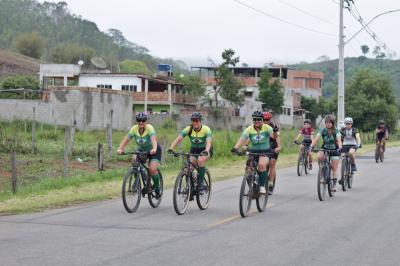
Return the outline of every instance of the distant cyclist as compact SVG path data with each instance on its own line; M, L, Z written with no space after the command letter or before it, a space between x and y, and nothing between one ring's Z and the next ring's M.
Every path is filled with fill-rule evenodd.
M294 141L297 145L298 143L299 145L298 140L302 135L303 139L303 140L301 144L301 149L302 149L306 148L308 151L308 158L309 166L308 166L311 171L312 167L312 154L310 150L308 149L312 142L314 134L314 131L312 127L311 126L311 122L309 119L305 119L303 125Z
M357 149L361 147L361 142L360 135L357 129L353 127L353 119L350 117L346 117L344 121L345 125L341 130L342 139L343 143L342 148L342 152L347 152L349 153L352 166L352 171L357 171L356 165L355 162L355 153Z
M213 153L212 144L212 134L211 129L207 126L202 124L202 114L199 112L193 112L191 116L191 124L182 130L182 131L170 146L168 152L173 153L173 150L177 144L181 143L184 137L188 136L190 140L190 153L201 155L197 158L198 172L198 181L199 189L204 190L208 188L204 184L204 178L206 170L205 166L207 162ZM196 158L190 158L195 164Z
M157 142L156 133L152 125L147 124L148 117L146 113L141 112L136 115L136 119L137 125L134 125L128 133L128 134L121 142L117 151L118 154L123 154L126 146L132 138L134 139L138 148L139 152L149 152L149 172L153 180L154 184L154 189L157 197L160 193L160 177L157 168L159 167L161 160L162 150L160 144ZM136 155L134 155L134 162L136 159Z
M377 145L379 143L382 145L383 149L384 152L385 150L386 140L388 140L389 136L389 132L384 120L380 120L378 123L378 124L375 131L376 133L376 141Z
M270 137L276 138L273 134L273 128L267 124L263 124L263 113L259 111L255 111L252 115L253 120L253 124L244 130L241 136L235 146L231 150L232 153L238 153L238 149L245 144L247 140L250 140L250 151L254 153L267 153L271 152L270 145ZM267 179L267 166L269 159L267 156L259 156L258 161L258 169L260 186L259 193L262 194L266 194L266 189L265 187Z
M337 171L339 160L341 148L342 148L341 135L339 130L335 128L335 120L333 116L327 115L325 118L325 127L320 130L316 135L310 146L310 151L315 146L321 137L323 141L322 148L325 149L331 150L328 155L331 156L331 167L333 174L333 186L331 190L336 193L336 189L337 177L338 171ZM324 153L321 151L319 151L317 157L318 155L318 162L321 163L324 159Z

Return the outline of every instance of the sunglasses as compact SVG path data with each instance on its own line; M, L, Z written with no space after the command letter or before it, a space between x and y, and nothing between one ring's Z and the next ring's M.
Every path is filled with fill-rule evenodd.
M253 122L259 122L263 120L262 118L253 118Z
M193 119L190 121L195 122L200 122L200 120L198 119Z
M352 125L352 123L345 123L345 125Z
M146 119L136 119L136 122L140 123L141 121L143 123L147 121Z
M269 122L271 120L266 119L263 119L264 122Z

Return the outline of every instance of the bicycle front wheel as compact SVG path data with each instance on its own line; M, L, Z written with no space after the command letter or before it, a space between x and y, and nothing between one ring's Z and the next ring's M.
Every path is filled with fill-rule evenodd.
M208 208L211 195L211 175L208 169L206 169L204 180L205 189L201 191L199 191L196 197L197 204L200 209L203 210L207 209Z
M298 176L301 176L303 171L304 164L303 157L303 153L301 152L298 158L297 167L297 172Z
M253 193L253 178L249 178L245 176L242 181L240 192L239 205L239 210L242 217L246 217L247 216L251 206L251 204Z
M175 182L173 196L173 203L175 211L178 215L181 215L185 213L188 207L189 201L189 199L191 192L190 177L183 171L181 171L178 175Z
M326 165L321 165L318 172L317 183L317 185L318 197L320 201L324 201L326 197L327 185L326 178L326 174L325 174L328 170Z
M157 208L160 204L162 199L163 191L163 178L160 170L158 170L159 178L160 176L159 185L159 191L158 195L157 195L153 180L149 176L149 181L151 185L151 190L148 194L148 200L150 204L153 208Z
M123 180L122 189L122 196L123 204L127 212L131 213L136 211L140 203L141 197L141 184L140 179L138 173L136 173L132 170L130 170L125 176Z

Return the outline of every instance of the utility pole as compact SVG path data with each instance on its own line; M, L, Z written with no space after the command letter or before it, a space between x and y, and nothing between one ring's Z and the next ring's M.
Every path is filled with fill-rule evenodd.
M340 12L339 33L339 56L338 77L338 112L337 117L338 127L342 126L344 123L344 109L345 105L344 98L344 64L344 48L345 42L344 44L343 21L343 17L344 1L346 0L340 0Z

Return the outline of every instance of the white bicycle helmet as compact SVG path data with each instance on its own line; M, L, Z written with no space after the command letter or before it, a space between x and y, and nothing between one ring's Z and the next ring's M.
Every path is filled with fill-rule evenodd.
M351 117L347 117L344 119L344 123L347 124L353 124L353 119Z

